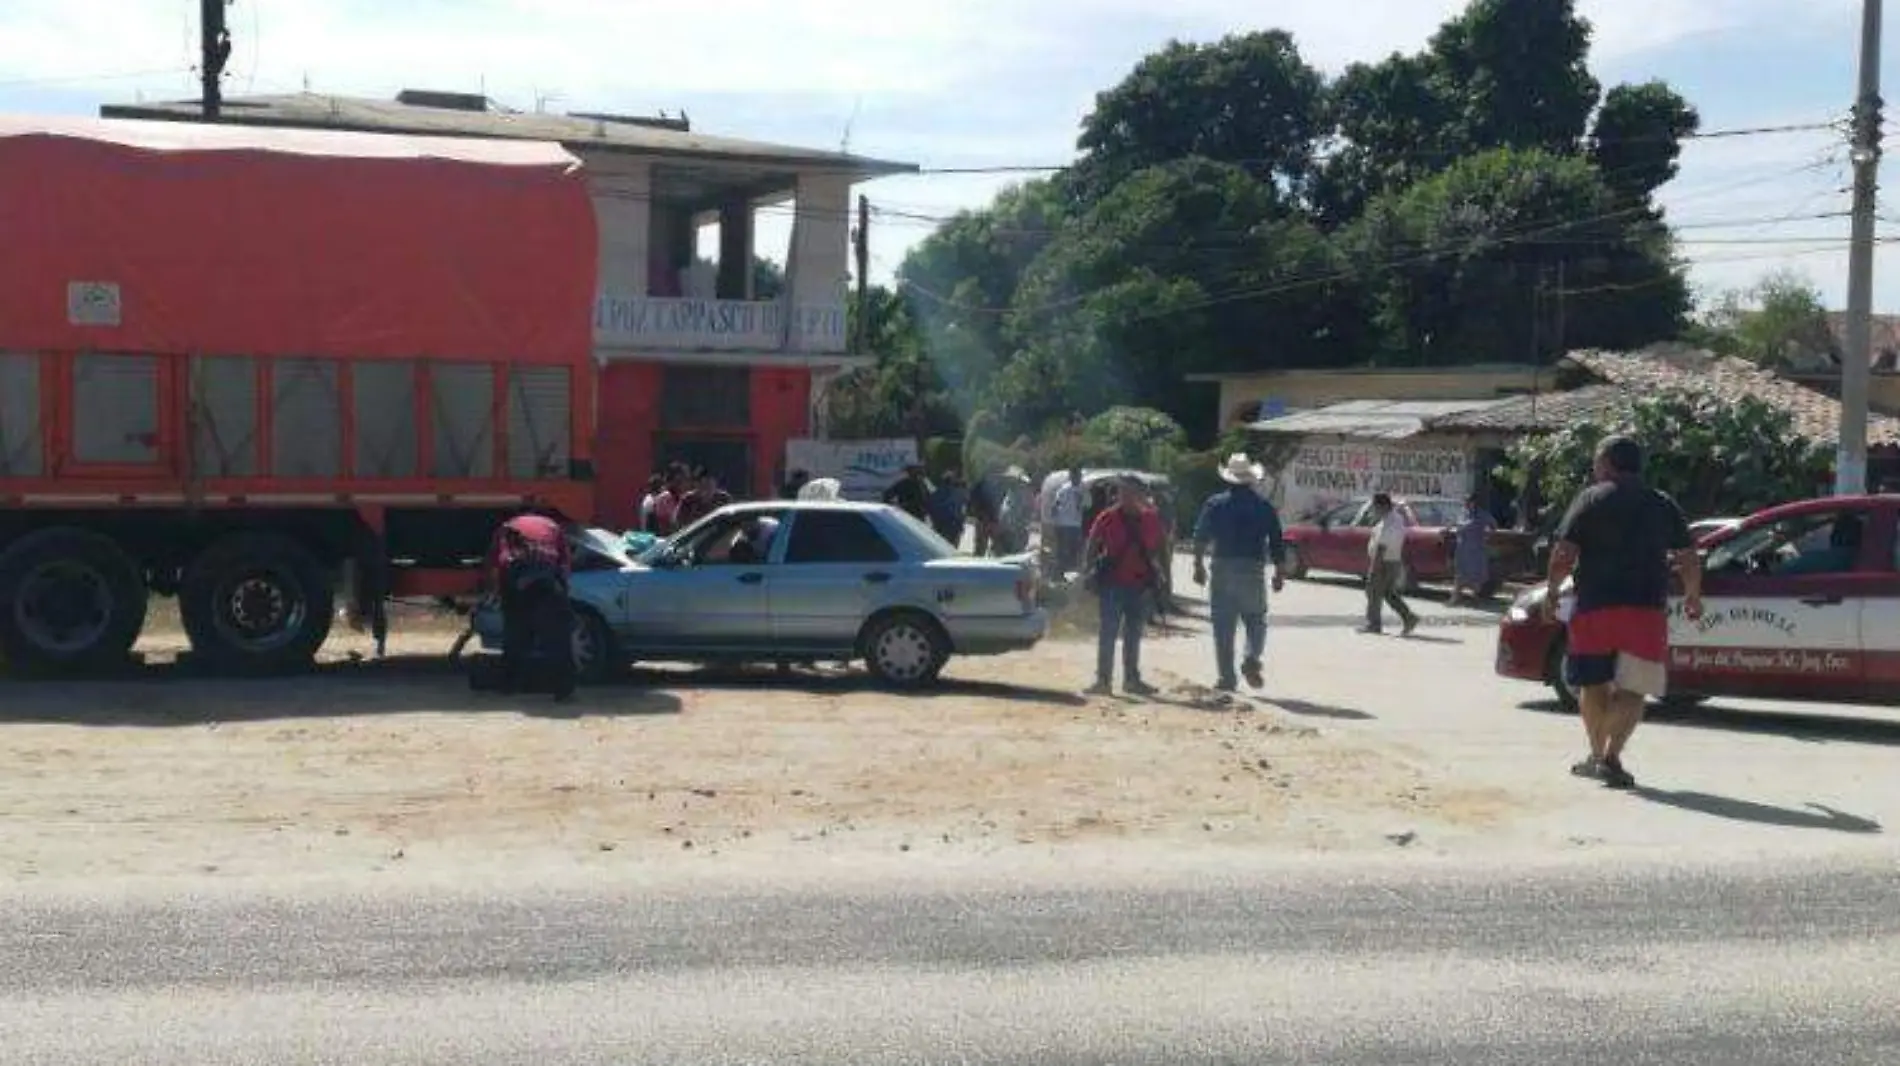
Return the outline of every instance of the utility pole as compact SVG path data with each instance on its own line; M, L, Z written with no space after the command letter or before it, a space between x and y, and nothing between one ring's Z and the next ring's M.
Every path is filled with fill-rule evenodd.
M1845 350L1841 383L1841 409L1835 490L1837 495L1852 495L1866 492L1866 473L1876 201L1882 120L1880 86L1882 0L1863 0L1858 92L1853 118L1852 162L1854 175Z
M858 199L856 231L854 237L854 248L856 275L857 317L855 335L852 341L853 354L864 355L868 346L870 313L868 298L869 247L868 240L869 208L868 196L861 194Z
M230 0L201 0L201 57L202 117L210 122L220 118L222 108L221 79L231 51L231 40L226 18L226 8Z

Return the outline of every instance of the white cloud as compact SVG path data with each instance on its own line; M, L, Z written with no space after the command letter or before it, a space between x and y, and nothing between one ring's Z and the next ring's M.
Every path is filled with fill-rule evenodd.
M554 107L651 110L714 94L737 94L758 101L743 117L725 115L720 132L787 140L784 127L843 120L854 98L925 119L859 124L854 149L941 165L1010 161L1061 162L1071 154L1075 128L1093 93L1170 35L1200 39L1266 25L1292 30L1310 60L1327 69L1418 47L1463 0L1048 0L962 0L952 3L876 0L706 0L691 4L636 0L238 0L230 10L235 43L229 92L291 91L308 82L319 91L386 95L401 87L477 89L522 108L550 96ZM11 83L39 80L115 98L187 95L195 56L196 0L9 0L0 7L0 101ZM1855 0L1579 0L1596 29L1596 60L1611 62L1715 31L1831 20L1858 6ZM1775 152L1789 170L1803 161L1801 143L1766 139L1696 145L1669 197L1676 219L1762 217L1779 204L1826 196L1828 176L1749 181L1771 172ZM1008 178L932 177L879 183L870 195L920 215L941 215L981 203ZM881 276L929 229L915 220L886 219L873 232ZM1720 285L1773 266L1735 258L1745 245L1721 255L1698 248L1697 280ZM773 98L790 94L835 102L823 116L775 114ZM967 107L978 97L989 107L1013 109L1012 122L991 124L969 118ZM1838 275L1832 259L1808 258L1824 281ZM759 243L766 250L784 243L769 219ZM87 82L88 77L162 69L170 73ZM1757 226L1739 233L1793 232Z

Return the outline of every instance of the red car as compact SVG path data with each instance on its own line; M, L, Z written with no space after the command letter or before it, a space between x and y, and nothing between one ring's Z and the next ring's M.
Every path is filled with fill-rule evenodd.
M1779 506L1708 534L1699 543L1705 566L1703 618L1693 624L1681 615L1679 597L1671 601L1668 703L1695 704L1714 696L1857 703L1900 703L1900 496L1826 497ZM1562 677L1567 619L1572 600L1566 588L1555 622L1543 618L1544 588L1538 587L1520 596L1505 616L1499 632L1495 670L1502 676L1550 684L1567 708L1576 701Z
M1375 521L1368 498L1360 498L1333 507L1311 520L1289 526L1285 531L1287 576L1298 579L1315 570L1364 576L1368 565L1368 544ZM1464 520L1465 506L1461 499L1398 499L1394 505L1408 527L1402 558L1404 569L1401 587L1408 590L1424 583L1447 583L1453 578L1454 530ZM1514 577L1529 564L1532 536L1508 530L1494 530L1489 539L1493 565L1490 586L1480 592L1488 597L1505 578Z

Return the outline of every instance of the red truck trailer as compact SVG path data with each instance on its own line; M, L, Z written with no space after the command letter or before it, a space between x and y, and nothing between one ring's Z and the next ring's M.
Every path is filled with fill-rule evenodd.
M460 597L476 589L485 544L498 520L531 505L590 519L596 226L580 163L557 145L152 122L0 118L0 657L15 669L86 671L124 661L144 624L150 595L175 595L195 657L229 672L276 671L307 663L329 634L339 590L368 607L390 596Z

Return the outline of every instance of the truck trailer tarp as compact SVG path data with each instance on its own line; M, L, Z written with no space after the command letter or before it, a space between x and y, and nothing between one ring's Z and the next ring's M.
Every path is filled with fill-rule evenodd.
M597 235L590 198L577 158L553 144L156 122L0 118L0 351L102 351L164 354L480 360L581 365L591 359Z

